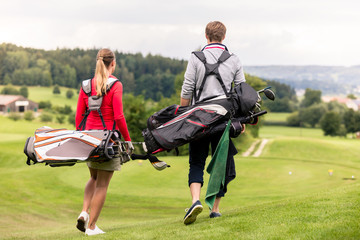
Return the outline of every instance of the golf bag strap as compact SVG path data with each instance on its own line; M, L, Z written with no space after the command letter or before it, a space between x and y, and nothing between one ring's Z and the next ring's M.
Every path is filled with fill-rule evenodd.
M92 79L88 79L83 81L82 82L82 89L86 95L91 96L92 84ZM109 78L107 82L106 90L107 92L110 91L113 86L116 82L121 82L118 79L114 78Z
M88 116L90 112L91 111L87 110L86 111L82 120L77 128L77 129L84 130L85 130L86 121Z
M107 130L105 122L102 114L100 109L101 108L97 109L97 111L101 119L103 127L104 127L104 130Z
M87 80L82 81L82 89L86 95L91 96L91 91L92 87L91 86L91 79L87 79Z
M205 68L205 72L203 80L201 86L200 86L198 94L196 94L196 90L194 90L194 93L195 103L199 101L202 92L206 81L207 77L211 75L215 75L221 86L226 96L229 97L229 93L227 91L218 69L220 64L227 60L231 55L228 51L223 51L216 64L210 64L206 62L206 58L203 52L201 51L197 51L192 53L204 64Z
M84 92L88 97L88 98L91 97L91 93L92 87L91 82L92 84L92 79L89 79L82 81L82 89ZM83 130L85 130L86 123L88 115L89 115L92 110L87 109L85 113L83 118L78 127L78 129ZM113 86L116 82L120 82L118 79L114 78L108 78L106 89L106 92L110 91ZM97 110L101 119L104 130L107 130L106 125L104 121L103 116L100 109L99 107ZM116 124L115 119L113 125L113 130L115 130Z
M191 52L202 62L204 63L202 64L206 64L207 62L206 63L206 58L203 52L201 51L193 51L195 52Z

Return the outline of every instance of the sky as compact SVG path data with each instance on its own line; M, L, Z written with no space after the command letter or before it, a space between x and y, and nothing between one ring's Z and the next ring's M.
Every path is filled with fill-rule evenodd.
M197 50L206 44L205 33L205 25L211 21L221 21L227 26L227 33L224 42L231 52L237 54L244 65L306 65L347 66L360 65L360 0L304 0L300 1L288 0L223 0L219 1L187 0L174 1L170 0L53 0L0 0L0 44L4 42L23 46L50 50L58 48L108 48L126 53L158 54L167 57L188 60L192 51Z

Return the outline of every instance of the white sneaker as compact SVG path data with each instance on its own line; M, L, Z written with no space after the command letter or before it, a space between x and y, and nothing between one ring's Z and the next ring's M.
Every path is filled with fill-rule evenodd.
M90 235L104 234L105 232L100 229L95 225L95 228L92 230L88 228L86 229L85 234L86 235L92 236Z
M77 220L77 224L76 226L80 231L85 232L87 228L89 220L89 214L87 212L83 211L82 211Z

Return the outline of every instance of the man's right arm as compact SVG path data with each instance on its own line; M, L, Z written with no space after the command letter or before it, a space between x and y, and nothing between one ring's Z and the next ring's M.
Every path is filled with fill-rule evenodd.
M185 99L181 97L180 102L180 106L189 106L190 102L190 99Z

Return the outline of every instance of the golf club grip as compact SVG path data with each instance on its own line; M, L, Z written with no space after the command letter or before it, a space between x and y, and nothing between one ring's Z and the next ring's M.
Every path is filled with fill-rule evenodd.
M148 158L148 156L146 155L135 154L131 154L131 159L134 160L140 159L141 160L147 160Z
M251 116L252 118L260 116L266 114L267 112L268 111L265 110L261 111L257 113L252 114Z

